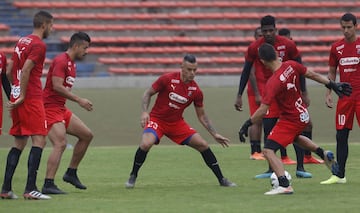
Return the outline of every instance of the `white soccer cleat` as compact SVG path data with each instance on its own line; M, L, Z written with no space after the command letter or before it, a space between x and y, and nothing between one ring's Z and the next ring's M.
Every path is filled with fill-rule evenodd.
M47 195L41 193L41 192L35 190L33 191L24 193L23 195L25 199L32 200L47 200L51 199L51 197Z
M292 187L291 186L285 187L280 186L276 187L265 193L263 194L266 195L271 195L286 194L293 194L294 191Z

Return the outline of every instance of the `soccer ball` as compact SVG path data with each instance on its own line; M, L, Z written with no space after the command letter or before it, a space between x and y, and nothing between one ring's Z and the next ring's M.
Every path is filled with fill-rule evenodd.
M273 172L270 177L270 183L273 188L275 188L279 186L279 183L277 175L276 176L275 172ZM291 182L292 178L290 174L286 171L285 170L285 175L289 181L289 182L291 186Z

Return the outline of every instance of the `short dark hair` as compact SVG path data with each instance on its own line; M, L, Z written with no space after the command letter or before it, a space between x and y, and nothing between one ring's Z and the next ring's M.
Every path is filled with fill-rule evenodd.
M90 37L87 33L83 32L80 31L80 32L75 33L71 36L69 46L71 47L76 43L83 41L86 41L90 43L91 41Z
M40 11L38 12L34 15L33 22L33 27L35 28L39 28L45 23L49 23L53 18L53 16L48 12L44 11Z
M271 25L275 27L275 17L271 16L272 15L268 15L263 17L262 17L260 22L261 26L262 27L266 25Z
M341 21L347 21L345 22L349 21L352 21L353 25L356 25L357 23L356 16L351 13L345 13L341 18L340 22Z
M185 61L191 63L196 63L196 57L195 56L190 54L186 54L183 59L184 63Z
M278 32L279 35L284 36L290 35L290 30L287 28L281 28Z
M258 50L259 54L259 58L263 60L268 62L276 60L277 56L275 50L273 46L267 43L263 43L259 48Z

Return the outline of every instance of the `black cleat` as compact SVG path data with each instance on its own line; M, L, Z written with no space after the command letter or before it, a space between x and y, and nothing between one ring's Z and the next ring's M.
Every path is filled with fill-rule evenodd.
M219 181L220 185L220 186L227 187L234 187L238 186L234 183L225 178L223 178Z
M67 193L61 190L54 184L51 185L47 186L44 185L42 189L42 193L45 194L65 194Z
M64 181L73 185L77 188L79 189L83 189L83 190L87 189L87 187L81 183L77 176L75 175L68 175L66 172L63 177L63 179Z
M128 180L125 184L125 187L128 188L134 188L136 180L136 176L134 175L130 175L129 179Z

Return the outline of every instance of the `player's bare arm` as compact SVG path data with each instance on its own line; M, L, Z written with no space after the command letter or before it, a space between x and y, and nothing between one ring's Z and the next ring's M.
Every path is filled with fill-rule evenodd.
M144 92L142 99L141 106L142 111L141 118L141 127L144 128L146 124L147 124L150 119L150 117L148 111L149 106L151 99L151 97L157 92L151 87Z
M198 119L200 122L215 139L218 143L220 143L223 147L227 147L229 146L229 142L230 140L217 133L217 132L212 124L211 120L207 116L203 107L195 107L195 109Z
M92 111L93 107L92 108L93 104L88 99L84 98L82 98L73 93L67 88L63 85L64 81L64 79L60 77L54 76L52 78L53 89L59 94L67 99L78 103L80 106L88 111Z

